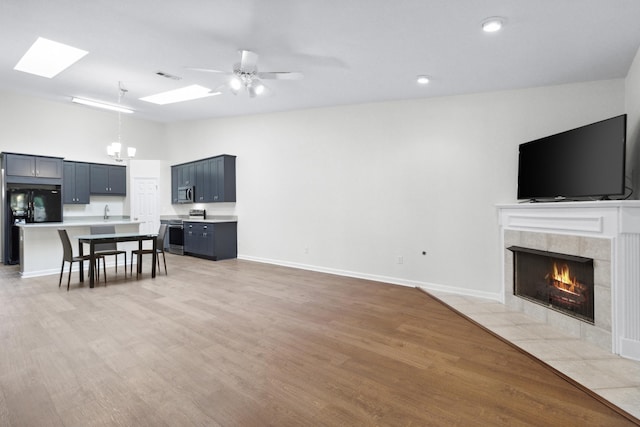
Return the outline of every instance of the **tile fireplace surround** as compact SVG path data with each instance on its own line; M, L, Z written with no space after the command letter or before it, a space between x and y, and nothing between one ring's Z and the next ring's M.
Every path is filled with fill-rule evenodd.
M501 243L503 248L502 265L503 277L502 302L509 307L525 313L561 331L595 344L623 357L640 360L640 201L587 201L581 202L534 203L498 206ZM595 320L593 325L513 295L513 253L506 249L512 245L553 252L594 258L595 306Z

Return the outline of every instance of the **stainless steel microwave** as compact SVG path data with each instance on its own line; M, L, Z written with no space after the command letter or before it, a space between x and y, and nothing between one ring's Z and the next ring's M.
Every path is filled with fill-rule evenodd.
M178 203L193 203L194 191L194 187L192 186L180 186L182 187L178 187L177 195L178 201Z

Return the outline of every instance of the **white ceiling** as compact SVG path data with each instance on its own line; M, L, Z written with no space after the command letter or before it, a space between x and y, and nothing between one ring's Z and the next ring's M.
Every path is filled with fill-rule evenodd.
M233 0L1 0L0 5L0 89L68 103L73 95L117 104L119 80L129 91L121 102L135 110L137 117L165 122L391 100L440 96L550 85L625 77L640 44L640 0ZM258 64L260 71L301 71L306 77L300 81L268 81L269 96L251 99L245 94L235 96L229 92L215 97L162 106L139 101L140 97L192 84L215 88L224 83L224 75L195 72L185 67L211 68L231 71L238 58L237 49L251 49L260 55ZM87 50L91 53L51 80L13 70L16 63L39 36ZM498 34L483 34L480 25L485 18L496 15L508 18L505 28ZM432 82L423 88L415 83L417 74L431 75ZM155 75L159 71L183 77L179 82Z

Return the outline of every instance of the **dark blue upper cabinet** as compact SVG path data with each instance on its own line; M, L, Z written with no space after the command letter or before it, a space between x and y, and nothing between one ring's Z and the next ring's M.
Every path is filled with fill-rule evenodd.
M211 202L236 202L236 189L235 156L225 155L210 159L210 173L212 177L212 184Z
M10 153L3 153L3 161L7 182L14 183L21 183L62 184L63 170L63 158Z
M102 195L126 195L126 167L122 166L98 164L91 164L90 171L90 178L91 182L90 189L91 194Z
M236 202L236 171L235 164L236 156L226 155L222 155L214 157L177 165L171 166L172 190L171 203L178 203L177 196L177 188L184 186L194 186L194 202L199 203L232 202Z
M64 172L62 189L63 191L63 204L88 204L90 201L90 164L83 162L64 161Z

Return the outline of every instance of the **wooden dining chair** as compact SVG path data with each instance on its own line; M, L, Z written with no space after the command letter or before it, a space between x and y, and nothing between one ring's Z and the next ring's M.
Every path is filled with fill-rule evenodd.
M167 232L167 224L161 224L156 239L156 248L157 266L160 270L160 259L159 255L162 254L164 265L165 271L165 275L167 275L167 270L165 253L164 248L164 242L165 236ZM133 250L131 254L131 264L130 273L132 276L133 260L135 254L137 258L137 263L139 267L142 261L142 255L147 254L153 254L153 249L151 248L149 249L143 249ZM136 277L139 273L140 269L138 266Z
M115 272L117 275L118 267L118 255L122 254L124 255L125 277L126 275L126 271L127 255L126 251L122 250L118 250L116 241L112 243L100 243L95 245L95 253L105 257L111 255L115 256ZM90 234L115 234L115 225L96 225L94 226L90 226Z
M67 291L69 291L71 273L72 267L74 262L78 262L91 261L91 255L74 256L72 246L66 229L58 229L59 234L63 248L63 257L59 281L59 287L61 286L61 282L64 269L64 263L69 261L69 270L67 287ZM105 287L106 285L106 270L104 256L96 254L95 259L96 265L94 265L94 270L99 281L99 260L102 259Z

